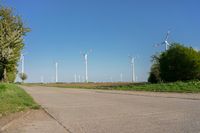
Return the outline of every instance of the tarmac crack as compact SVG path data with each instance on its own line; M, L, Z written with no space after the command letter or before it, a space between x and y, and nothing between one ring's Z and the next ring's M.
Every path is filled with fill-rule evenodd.
M73 132L69 130L66 126L61 123L63 122L61 122L57 119L43 107L41 107L48 116L49 116L54 120L62 127L63 127L66 132L71 133Z

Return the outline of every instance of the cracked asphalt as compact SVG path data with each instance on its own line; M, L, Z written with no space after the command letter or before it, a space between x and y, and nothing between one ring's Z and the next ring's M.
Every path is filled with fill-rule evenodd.
M104 90L71 89L62 88L44 87L34 86L36 87L23 87L28 93L32 95L36 102L38 102L45 110L46 115L48 115L42 126L42 121L40 121L40 126L35 125L37 132L44 133L42 132L55 133L55 130L43 130L45 129L52 128L55 124L57 129L56 132L61 133L67 132L72 133L162 133L200 133L200 94L185 94L163 93L141 92L108 91ZM24 126L24 127L17 126L14 128L20 128L21 130L25 127L28 132L28 127ZM48 121L55 121L56 124L49 123ZM31 120L31 119L25 123L30 123L35 119ZM34 132L33 128L29 129Z

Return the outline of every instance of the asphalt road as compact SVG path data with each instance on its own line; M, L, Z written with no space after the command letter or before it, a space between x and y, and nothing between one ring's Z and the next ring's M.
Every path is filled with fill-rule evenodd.
M37 102L49 113L52 118L60 124L67 132L76 133L200 133L200 95L198 94L195 95L191 94L177 94L159 93L137 92L103 91L92 90L76 89L53 88L47 87L23 87L28 93L32 95Z

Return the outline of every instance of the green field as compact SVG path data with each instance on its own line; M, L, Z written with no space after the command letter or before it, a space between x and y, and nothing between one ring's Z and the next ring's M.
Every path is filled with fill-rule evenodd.
M110 87L110 89L119 90L127 90L144 91L161 92L170 92L187 93L199 93L200 91L200 82L198 81L192 81L194 82L190 81L192 82L182 82L168 83L152 84L146 84L136 85L132 85L120 86Z
M27 109L38 109L39 107L39 105L34 102L34 101L24 90L17 86L13 84L0 84L0 116L3 116L12 113L26 110Z
M166 83L153 84L147 83L56 83L58 84L53 83L45 84L25 84L31 86L31 85L36 86L34 85L53 87L72 88L95 89L114 90L118 90L137 91L143 91L162 92L169 92L188 93L199 93L200 91L200 81L187 81L189 82L184 82Z

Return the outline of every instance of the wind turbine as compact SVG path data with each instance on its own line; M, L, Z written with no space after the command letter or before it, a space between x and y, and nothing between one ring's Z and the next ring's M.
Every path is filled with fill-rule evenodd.
M111 75L110 79L111 83L113 83L113 79Z
M74 78L75 84L77 81L77 76L75 72Z
M88 55L91 51L91 50L88 52L86 52L82 54L84 58L85 64L85 80L87 84L88 82Z
M86 81L84 78L84 76L82 76L82 82Z
M45 77L41 76L41 83L44 83L44 78Z
M52 76L51 79L51 83L54 83L55 79L54 81L54 76Z
M22 52L21 57L21 72L23 75L24 71L24 54Z
M129 56L131 64L131 69L132 73L131 71L132 75L132 82L135 82L135 59L137 58L130 56Z
M169 50L168 49L170 45L168 42L169 34L170 36L170 31L168 31L164 41L159 44L158 44L154 46L158 47L162 45L165 45L165 50Z
M55 65L55 81L57 84L58 80L58 62L56 62Z
M80 84L81 81L81 76L80 75L78 76L79 82Z
M25 64L25 54L23 52L21 55L21 60L20 58L21 62L21 73L23 74L25 71L25 66L24 68Z
M123 82L123 74L121 72L120 77L121 82Z

